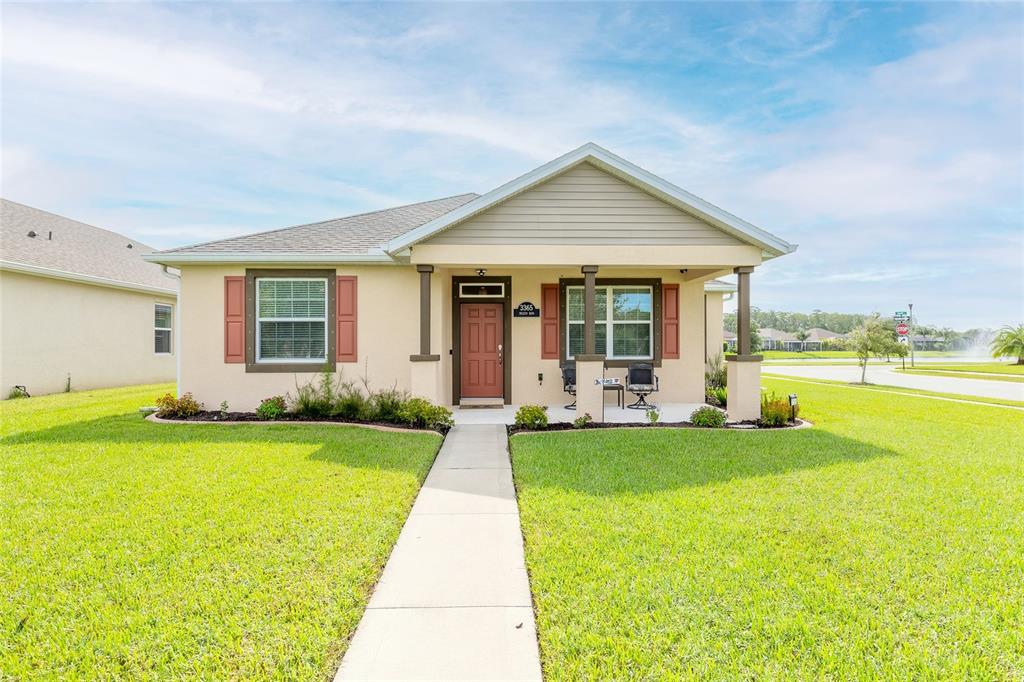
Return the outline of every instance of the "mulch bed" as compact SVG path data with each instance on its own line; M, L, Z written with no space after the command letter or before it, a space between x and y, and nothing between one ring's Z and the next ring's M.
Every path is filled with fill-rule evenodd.
M710 430L779 430L794 429L808 426L811 424L799 418L795 424L788 424L781 426L761 426L756 421L733 422L719 429L714 429L707 427L699 427L689 422L655 422L618 423L608 422L600 423L592 422L582 427L577 428L572 423L564 422L550 423L545 429L533 429L526 427L514 425L507 426L509 436L521 433L537 433L597 429L616 429L627 428L631 429L644 428L664 428Z
M303 415L284 414L273 420L262 419L253 412L225 412L205 410L189 417L158 417L164 421L187 422L245 422L267 424L272 424L285 422L330 423L359 425L416 431L432 430L445 435L449 429L444 427L440 428L415 427L405 423L390 423L371 421L346 419L338 417L315 417Z

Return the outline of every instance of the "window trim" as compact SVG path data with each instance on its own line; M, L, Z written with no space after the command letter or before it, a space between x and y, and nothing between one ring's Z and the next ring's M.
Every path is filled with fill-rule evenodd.
M328 334L327 326L329 321L327 288L331 285L327 278L313 277L256 277L254 281L257 306L255 313L255 321L256 325L255 352L254 362L261 364L280 364L285 363L318 364L322 365L326 361ZM288 282L318 282L323 281L325 285L324 302L325 308L323 317L260 317L258 308L260 283L269 281ZM325 358L261 358L261 322L320 322L324 322L324 340Z
M154 319L153 323L154 341L154 355L165 356L169 356L174 354L174 306L171 304L154 302ZM155 312L157 308L167 308L170 316L170 327L160 327L156 326ZM169 336L168 351L158 351L155 349L156 331L165 331L169 332Z
M646 289L651 297L651 314L649 320L615 320L613 315L608 315L611 311L611 298L606 293L605 320L594 320L598 324L604 324L606 328L606 347L605 358L610 361L652 361L654 357L654 286L650 284L596 284L595 291L600 289L611 293L617 288ZM648 326L650 333L650 346L651 354L644 356L614 356L608 351L613 350L614 338L614 329L616 325L630 325L639 326L644 324ZM574 356L569 356L568 342L569 328L570 324L585 324L584 321L570 319L567 313L565 323L566 343L566 361L574 361ZM585 285L567 285L566 290L566 297L571 290L585 290ZM566 314L568 309L566 304Z
M596 278L595 283L596 287L621 286L650 286L653 298L652 330L653 348L653 358L619 359L605 359L605 366L611 368L625 368L637 362L647 362L656 367L662 367L662 280L658 278ZM560 319L559 332L559 363L573 362L568 358L567 345L568 316L567 311L567 289L571 287L584 285L584 278L561 278L559 282L559 315Z
M250 373L316 373L325 368L334 373L336 367L336 269L246 269L245 304L245 332L246 336L245 361L245 372ZM258 325L259 319L256 315L256 283L257 279L297 279L304 280L319 279L326 280L326 331L325 359L304 360L292 359L279 361L271 360L259 360L257 350ZM286 318L290 321L301 321L306 318Z

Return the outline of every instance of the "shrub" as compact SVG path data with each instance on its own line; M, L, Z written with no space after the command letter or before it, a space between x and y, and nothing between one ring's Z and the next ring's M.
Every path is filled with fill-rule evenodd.
M423 398L410 398L404 401L398 413L398 421L417 428L427 428L446 429L455 426L452 411L445 407L433 404Z
M515 425L525 428L536 430L540 430L546 428L548 424L548 418L546 412L547 406L531 405L522 405L517 411L515 417Z
M712 406L703 406L693 412L690 419L691 423L698 427L713 428L723 428L726 422L726 416L724 412Z
M724 388L727 384L727 370L723 362L722 354L717 354L711 359L709 368L705 371L705 380L706 390L713 389Z
M405 392L393 388L372 393L369 400L367 419L388 423L401 423L400 412L403 404L408 400L408 396Z
M369 401L360 393L354 390L344 392L344 393L338 397L331 410L331 416L336 416L347 420L372 419Z
M727 388L723 386L715 388L707 387L705 395L706 401L711 405L724 408L727 404Z
M290 410L297 415L316 418L329 417L335 415L338 408L339 399L354 390L352 385L341 381L340 376L336 381L329 366L325 366L318 377L301 386L296 385L296 396L291 401Z
M660 414L657 410L653 408L649 408L646 412L646 416L649 423L654 424L658 422L660 418Z
M782 426L788 423L791 412L791 408L787 399L776 395L775 393L762 395L761 408L761 417L758 423L762 426L775 427Z
M590 413L585 413L573 420L573 427L577 429L585 428L589 425L593 423L593 419Z
M228 414L229 410L229 405L226 400L221 402L219 409L220 415L222 418L226 418Z
M256 410L257 416L265 420L272 420L277 419L285 413L286 409L286 402L283 396L278 395L263 399Z
M164 418L169 418L178 417L183 418L193 416L199 413L203 408L202 404L197 402L189 391L177 399L169 393L161 397L156 401L157 407L157 416Z
M26 398L30 397L25 387L23 386L17 385L12 387L8 394L7 399L15 399Z

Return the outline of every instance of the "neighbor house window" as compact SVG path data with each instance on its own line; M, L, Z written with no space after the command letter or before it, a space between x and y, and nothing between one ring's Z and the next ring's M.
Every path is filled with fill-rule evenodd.
M599 286L595 288L595 352L613 360L639 359L650 360L654 355L654 294L652 286L625 286ZM567 354L569 359L584 351L584 286L569 286L566 292L566 324Z
M163 304L155 304L154 331L155 353L162 354L167 354L171 353L172 323L172 306Z
M256 362L325 362L327 355L328 304L327 293L327 280L320 278L258 278L256 282Z

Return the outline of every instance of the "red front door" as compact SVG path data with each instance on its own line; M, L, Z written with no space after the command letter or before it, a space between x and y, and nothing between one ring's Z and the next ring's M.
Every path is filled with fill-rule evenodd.
M461 397L503 397L503 368L502 364L503 322L503 303L462 303L461 308Z

